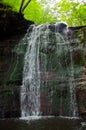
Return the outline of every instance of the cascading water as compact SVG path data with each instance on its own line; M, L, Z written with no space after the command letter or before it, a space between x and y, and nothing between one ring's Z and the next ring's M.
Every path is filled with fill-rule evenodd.
M49 25L42 25L38 26L33 26L32 30L30 33L29 30L23 40L23 46L26 45L27 47L25 54L23 72L23 79L21 89L21 115L22 117L26 116L35 115L35 116L42 115L54 115L65 116L76 117L77 115L76 93L75 89L76 89L75 77L78 75L79 71L74 63L73 54L75 47L72 46L66 38L66 37L56 31L51 30ZM54 26L56 26L55 23Z
M25 55L23 75L23 83L21 87L21 104L22 116L37 115L39 115L40 109L40 76L39 61L39 41L38 39L40 35L40 28L38 27L35 28L34 27L30 37L30 41L29 39L28 42L27 51Z

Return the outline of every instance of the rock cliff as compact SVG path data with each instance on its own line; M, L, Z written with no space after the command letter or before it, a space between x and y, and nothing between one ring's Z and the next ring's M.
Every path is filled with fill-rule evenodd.
M18 44L19 40L23 37L26 32L27 28L34 22L24 20L22 15L20 15L11 11L12 12L8 11L3 10L5 11L0 11L0 18L1 16L0 23L0 118L13 117L19 117L20 115L20 89L21 81L20 79L16 81L12 82L6 82L7 74L9 71L12 63L16 60L17 60L17 56L13 51L14 47ZM76 41L74 40L79 39L82 45L83 42L84 49L85 47L84 51L79 51L79 50L74 52L74 61L76 65L77 63L82 65L80 72L80 75L77 77L79 77L76 82L76 93L79 115L85 119L86 119L86 27L69 27L70 31L71 29L71 34L69 34L70 44L72 45L76 43ZM45 108L42 107L45 107L45 101L43 101L41 110L42 108L45 113ZM50 105L49 103L48 105L46 101L47 106L51 106ZM0 8L2 8L2 5L0 5ZM68 61L69 63L69 58ZM72 38L72 42L71 40ZM76 34L78 35L75 35ZM54 79L54 76L53 77ZM48 114L48 111L47 112Z

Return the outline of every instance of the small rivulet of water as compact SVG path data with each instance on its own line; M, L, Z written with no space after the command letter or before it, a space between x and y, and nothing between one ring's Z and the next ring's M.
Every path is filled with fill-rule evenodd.
M26 46L25 57L24 57L23 78L21 88L21 116L23 117L32 115L36 116L43 115L50 115L65 116L76 117L77 115L76 93L76 87L75 78L78 74L80 69L75 63L73 57L73 53L76 48L76 47L71 46L67 38L68 37L64 35L59 33L58 30L55 30L51 29L49 24L47 25L42 25L36 26L34 25L30 31L28 30L26 35L25 36L22 41L23 41L21 45ZM55 29L56 25L56 24L52 25Z

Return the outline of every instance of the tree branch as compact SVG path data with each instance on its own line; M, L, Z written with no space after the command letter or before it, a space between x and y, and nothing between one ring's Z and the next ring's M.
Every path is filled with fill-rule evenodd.
M21 5L20 6L19 13L22 13L22 8L24 4L24 1L26 0L21 0Z
M21 12L23 12L28 5L31 1L32 0L28 0L24 6L22 7Z

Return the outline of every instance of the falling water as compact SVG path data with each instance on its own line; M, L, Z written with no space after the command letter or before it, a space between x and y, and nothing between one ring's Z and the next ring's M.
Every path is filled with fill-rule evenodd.
M23 44L27 45L27 48L25 54L23 72L23 79L21 89L21 115L22 117L26 116L35 115L35 116L42 115L50 115L69 116L73 117L77 116L76 99L76 92L75 90L76 84L74 81L74 76L78 74L77 73L74 69L73 54L73 48L70 44L66 36L65 36L61 34L57 32L59 31L52 31L49 27L49 25L42 25L38 26L34 26L32 27L32 31L27 31L27 33L23 40Z
M70 93L70 115L74 117L77 117L78 116L78 112L76 98L76 83L74 81L74 67L73 58L72 51L70 48L70 58L71 62L70 75L69 81Z
M21 87L21 104L22 116L37 115L39 115L40 109L40 77L39 62L39 43L38 39L40 35L40 31L39 29L41 28L37 27L34 27L29 40L28 41L27 51L25 55L23 75L23 83Z

